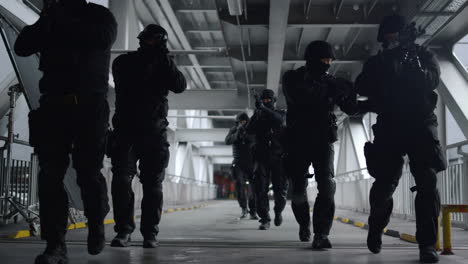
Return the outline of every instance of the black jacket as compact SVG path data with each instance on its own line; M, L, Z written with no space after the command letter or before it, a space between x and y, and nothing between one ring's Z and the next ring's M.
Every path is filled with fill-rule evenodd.
M261 110L257 109L247 125L247 133L254 135L253 155L255 160L261 160L266 159L269 157L279 157L283 154L284 148L284 132L286 117L285 111L279 110L273 110L263 106Z
M366 62L361 73L356 80L355 86L358 94L368 97L367 110L378 113L381 119L404 120L423 120L427 118L432 118L432 114L437 104L437 95L434 91L437 87L439 83L440 69L433 53L421 46L416 46L418 56L421 64L421 68L410 68L402 65L405 51L401 48L397 48L383 51L372 57Z
M166 128L168 124L166 119L168 111L168 103L167 96L170 90L176 93L182 93L186 88L186 81L184 76L176 67L172 59L167 54L149 54L140 48L138 51L121 55L115 59L112 68L115 84L116 99L115 106L115 114L113 118L113 128L140 129L152 131L156 129Z
M228 134L225 139L225 143L228 145L232 145L234 161L235 164L239 164L243 166L250 166L252 162L252 152L251 154L252 148L253 140L251 136L247 134L246 128L237 126L235 126L230 129Z
M116 38L117 32L117 25L113 15L108 9L99 5L88 3L78 11L55 15L43 16L33 25L24 27L17 39L15 45L15 52L20 56L29 56L35 53L40 53L40 70L44 72L40 84L40 90L43 94L47 93L56 95L73 93L80 94L106 94L108 90L108 85L110 54L110 49Z
M316 140L332 142L336 140L336 118L334 114L335 107L339 106L341 110L348 114L354 114L356 111L356 95L353 91L352 83L340 78L336 78L328 74L314 77L310 76L305 67L286 72L283 77L282 85L288 108L287 119L287 129L288 141L293 140L307 141Z

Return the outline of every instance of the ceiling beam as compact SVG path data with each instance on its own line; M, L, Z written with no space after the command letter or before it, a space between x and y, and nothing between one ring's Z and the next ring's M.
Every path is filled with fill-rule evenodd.
M328 24L324 23L317 23L313 24L309 23L293 23L288 25L289 28L378 28L380 24L376 23L353 23L349 24L343 23L335 23L337 24L332 23Z
M175 14L168 0L158 0L160 6L164 12L165 16L169 21L184 49L189 50L193 50L190 43L185 35L176 15ZM191 60L193 65L195 66L195 70L199 76L202 83L204 89L212 89L203 71L200 67L197 67L200 63L195 55L188 55L189 59Z
M210 110L241 109L245 109L245 102L246 98L239 95L237 89L212 89L210 90L187 90L183 93L179 94L170 93L168 97L170 109L176 109L181 110L185 109Z
M174 10L178 13L211 13L216 14L217 12L217 10L215 9L176 9L178 10Z
M213 128L209 129L175 129L175 140L179 142L198 142L202 141L213 142L224 142L225 138L229 131L229 129L219 128Z
M233 158L231 157L212 157L211 160L212 164L226 165L231 164L232 164L233 160Z
M204 156L218 156L231 157L232 155L232 146L222 145L217 145L219 146L202 147L198 148L198 154Z
M465 37L468 31L468 23L466 23L466 19L468 16L468 1L456 12L456 15L454 15L430 38L425 42L432 46L449 47L453 46L455 43Z
M268 40L268 58L267 81L267 87L277 93L279 86L279 82L281 77L281 73L283 57L285 47L286 35L288 23L290 0L284 0L282 1L270 1L269 27Z

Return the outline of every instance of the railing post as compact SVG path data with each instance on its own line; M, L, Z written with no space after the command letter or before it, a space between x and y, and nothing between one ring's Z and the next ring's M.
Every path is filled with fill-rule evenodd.
M443 220L442 218L443 224L443 250L442 255L453 255L451 241L451 220L450 211L443 207L442 210L442 214Z

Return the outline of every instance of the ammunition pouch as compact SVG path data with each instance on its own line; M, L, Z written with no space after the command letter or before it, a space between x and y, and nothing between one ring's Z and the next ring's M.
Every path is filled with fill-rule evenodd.
M38 109L34 109L36 110L31 110L28 115L29 135L29 143L32 147L36 148L39 146L39 142L42 140L43 136L43 126L44 126L41 114L41 111Z
M364 146L364 153L366 160L367 169L370 175L375 178L377 174L378 168L379 166L377 158L378 157L376 147L372 142L366 142Z

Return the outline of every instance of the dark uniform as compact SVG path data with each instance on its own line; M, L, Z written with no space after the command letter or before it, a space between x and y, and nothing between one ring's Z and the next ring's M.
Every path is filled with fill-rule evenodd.
M236 126L232 127L226 137L225 142L228 145L232 145L234 158L231 171L233 179L235 180L235 184L237 199L242 211L240 218L245 218L249 212L252 219L257 219L256 212L255 197L252 186L253 186L253 159L251 153L251 148L254 140L246 133L246 126L249 119L248 115L245 113L241 113L236 116ZM243 120L246 124L242 124ZM247 208L248 204L249 211Z
M105 147L105 137L108 123L109 109L107 101L110 49L116 37L117 26L114 18L108 9L98 5L79 0L56 4L43 10L39 19L35 24L26 27L21 31L15 44L15 52L20 56L29 56L35 53L40 53L40 70L44 73L39 85L41 94L40 107L30 113L30 141L38 155L40 168L38 185L39 191L41 226L41 237L47 241L47 250L36 259L36 263L56 263L67 259L64 238L66 232L68 216L68 201L63 182L64 177L69 165L69 157L71 153L84 206L84 212L88 220L89 231L88 240L88 250L90 254L98 254L104 248L104 233L103 220L109 210L106 183L101 171Z
M288 185L287 179L284 173L282 164L283 146L282 142L285 122L285 112L274 108L275 99L274 92L266 88L262 93L260 100L268 99L272 102L264 104L257 100L257 108L255 112L247 126L247 133L255 135L253 150L254 166L254 184L256 199L257 212L260 218L260 229L265 230L269 228L271 219L269 213L269 200L268 196L270 181L272 181L275 205L274 207L275 217L275 225L279 226L282 222L282 218L281 214L284 209L286 204Z
M352 84L347 81L333 77L327 73L330 64L323 63L321 59L326 58L335 59L331 46L326 42L322 41L314 41L307 47L305 57L307 66L286 72L283 77L283 91L286 98L288 109L287 115L286 144L287 148L286 167L292 186L292 208L297 221L300 226L299 234L301 241L310 241L310 213L307 193L308 177L308 168L312 162L318 187L318 192L313 211L314 247L331 247L328 237L332 224L335 209L334 196L336 187L334 179L334 151L333 144L337 139L337 131L336 118L334 111L337 104L344 112L351 113L355 109L356 97L352 93Z
M172 59L168 56L166 47L167 33L163 28L156 25L150 25L139 35L141 47L137 51L121 55L115 59L112 69L115 81L116 101L116 109L113 118L113 135L115 147L111 152L113 177L112 184L112 196L114 209L115 229L117 236L112 242L111 246L127 246L131 233L135 230L134 213L134 195L131 184L136 171L136 162L139 161L140 181L143 186L143 193L141 223L140 230L144 238L144 247L155 247L157 243L156 237L159 231L158 227L161 217L163 202L162 184L169 159L169 152L166 132L168 124L167 118L168 110L168 102L167 97L169 90L179 94L186 89L186 81L183 75L176 67ZM145 45L142 41L153 38L161 37L163 42L154 47Z
M432 53L423 47L413 44L409 47L394 45L384 39L385 34L399 32L401 38L405 24L404 17L392 16L386 18L381 26L379 33L379 41L383 42L386 49L369 59L365 64L362 72L356 80L356 87L359 94L368 97L368 109L378 114L377 122L373 127L375 135L374 143L367 143L365 149L366 158L369 172L375 179L370 192L370 200L371 210L369 220L369 233L367 242L370 250L375 253L380 253L382 243L381 238L383 230L389 222L393 207L393 201L392 196L397 186L402 173L404 155L408 155L410 162L410 169L415 179L417 192L415 203L416 215L416 237L419 244L421 261L431 263L439 261L434 246L437 239L437 221L439 214L440 200L438 191L436 186L437 182L436 173L445 169L446 165L437 136L437 119L434 113L437 101L437 94L433 91L438 87L440 71L438 64Z

